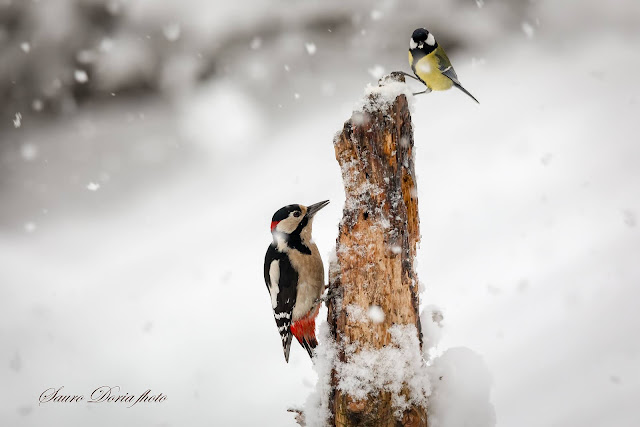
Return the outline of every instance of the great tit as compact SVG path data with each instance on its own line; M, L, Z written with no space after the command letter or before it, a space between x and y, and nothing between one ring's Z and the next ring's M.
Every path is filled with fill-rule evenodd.
M408 57L411 68L419 81L423 83L426 87L425 91L416 93L427 93L433 90L440 91L449 89L453 86L455 86L473 99L479 104L478 100L461 85L448 57L443 49L438 43L433 35L427 30L423 28L419 28L414 31L410 40L409 51ZM410 77L414 77L404 73Z

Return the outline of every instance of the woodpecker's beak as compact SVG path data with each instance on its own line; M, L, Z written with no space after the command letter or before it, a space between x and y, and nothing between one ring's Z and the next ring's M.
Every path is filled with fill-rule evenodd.
M330 200L327 200L311 205L307 207L307 216L312 217L320 210L329 204Z

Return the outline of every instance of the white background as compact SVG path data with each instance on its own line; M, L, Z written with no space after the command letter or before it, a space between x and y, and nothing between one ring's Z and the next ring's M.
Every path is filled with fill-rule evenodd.
M420 25L431 29L446 49L464 86L480 100L480 106L456 90L415 97L413 108L422 240L417 261L424 302L442 307L445 327L441 350L462 344L482 355L493 376L492 398L499 426L639 426L637 405L640 394L640 224L640 84L640 10L636 1L495 2L394 1L341 3L243 2L224 7L211 2L193 0L176 2L137 1L122 9L127 24L157 41L179 25L181 43L163 69L158 91L108 96L78 104L61 115L25 113L19 129L8 119L0 132L0 403L1 425L294 426L288 407L301 405L316 382L309 358L296 344L286 365L261 274L271 215L284 204L332 201L316 218L313 235L326 261L334 245L344 197L332 141L367 85L376 81L374 68L409 71L406 51L411 31ZM169 397L161 404L138 404L38 403L39 393L52 386L86 397L99 385L121 386L123 392L139 395L148 388ZM132 43L114 44L109 57L102 60L104 86L119 72L129 79ZM200 51L212 61L214 72L196 79Z

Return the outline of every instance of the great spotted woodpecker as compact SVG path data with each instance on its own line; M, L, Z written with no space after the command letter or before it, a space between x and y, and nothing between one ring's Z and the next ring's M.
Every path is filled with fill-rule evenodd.
M324 270L322 260L316 245L311 239L313 216L330 202L326 200L306 207L296 204L286 206L278 210L273 216L271 224L272 241L266 253L264 267L264 277L270 296L276 324L281 337L285 359L288 363L291 344L293 335L312 358L312 351L318 344L315 335L315 320L320 307L320 298L324 290Z

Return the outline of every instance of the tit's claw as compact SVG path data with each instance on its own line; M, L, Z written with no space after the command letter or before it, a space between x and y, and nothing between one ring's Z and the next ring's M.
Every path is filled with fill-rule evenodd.
M420 79L414 76L403 71L396 71L399 73L403 75L411 78L423 84L425 84L425 90L420 92L413 93L412 95L417 95L425 93L430 93L432 90Z
M401 73L403 75L411 78L422 83L423 83L420 79L414 76L403 71L398 71L398 73Z
M416 95L428 93L432 92L432 90L430 88L426 87L426 89L420 92L413 93L412 95Z

